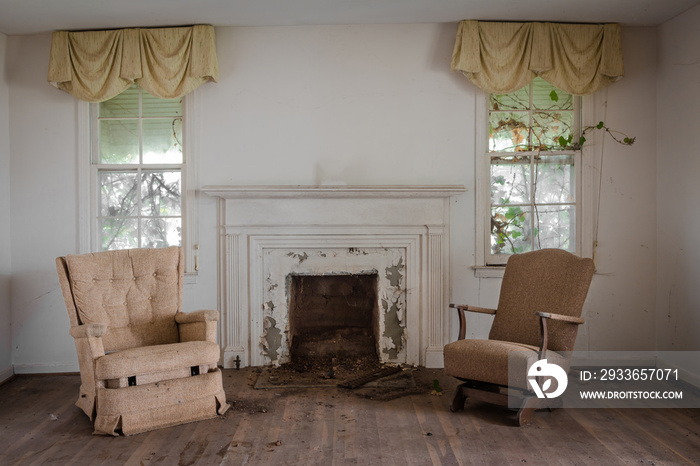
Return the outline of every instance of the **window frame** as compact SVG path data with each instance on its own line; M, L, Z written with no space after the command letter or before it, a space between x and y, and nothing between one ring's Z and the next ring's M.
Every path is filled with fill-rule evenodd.
M78 178L78 251L82 253L99 252L98 211L99 206L98 193L98 167L110 169L133 169L135 165L126 164L122 165L93 164L93 154L95 149L94 130L99 104L78 101ZM185 283L195 283L199 268L198 259L198 208L196 195L197 177L197 160L196 153L198 147L196 126L197 106L196 92L192 92L183 97L182 108L183 160L181 164L149 165L146 170L170 169L178 166L181 172L181 246L184 252L185 264Z
M473 268L477 278L502 278L507 259L511 255L503 255L505 260L499 261L492 258L497 255L491 254L491 203L490 158L495 152L489 152L489 93L477 88L475 98L475 211L475 264ZM582 257L593 257L594 212L593 207L595 201L593 185L594 175L597 171L600 149L596 135L587 135L587 141L582 149L575 151L551 151L546 154L573 154L575 158L576 180L576 227L575 232L576 254ZM601 110L602 105L592 96L581 96L575 110L581 123L581 127L589 126ZM538 151L508 153L515 155L537 155Z

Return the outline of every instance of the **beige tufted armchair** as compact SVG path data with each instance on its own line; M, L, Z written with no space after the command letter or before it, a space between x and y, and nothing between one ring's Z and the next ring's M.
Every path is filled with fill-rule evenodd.
M221 350L216 342L218 311L205 310L188 313L181 312L184 273L182 251L178 247L159 249L134 249L61 257L56 259L57 270L71 325L70 333L74 339L78 355L81 378L80 394L76 404L93 420L96 434L129 435L168 426L215 417L228 409L222 384L221 372L217 366Z
M452 412L463 409L467 398L509 406L509 396L521 400L517 417L519 425L529 424L533 412L541 405L527 382L527 369L540 359L546 359L568 371L569 363L567 352L573 351L578 328L584 321L580 317L594 271L593 261L558 249L545 249L511 256L506 266L497 309L463 305L449 305L459 311L460 329L458 340L444 346L444 373L464 381L458 388L451 407ZM466 339L465 311L493 314L494 318L488 339Z

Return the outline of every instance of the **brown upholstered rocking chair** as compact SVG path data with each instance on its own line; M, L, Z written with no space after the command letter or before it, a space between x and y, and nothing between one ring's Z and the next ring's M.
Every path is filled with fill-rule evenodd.
M220 352L216 339L218 312L209 309L185 314L181 312L183 287L183 256L179 247L160 249L134 249L61 257L56 259L57 270L71 324L70 334L74 338L80 367L81 385L77 404L94 422L94 434L129 435L159 428L215 417L228 409L218 363Z
M559 249L546 249L512 256L506 265L497 310L465 305L449 305L459 311L460 328L458 341L446 345L444 349L444 372L463 381L457 390L451 406L452 411L462 410L468 397L494 404L508 406L508 397L516 395L520 400L517 418L519 426L528 424L534 411L543 405L527 383L527 368L539 359L545 359L562 367L568 372L569 360L562 352L573 351L579 324L585 322L580 317L594 271L593 261ZM488 339L466 339L465 311L493 314L494 318ZM509 378L509 352L511 363L523 368Z

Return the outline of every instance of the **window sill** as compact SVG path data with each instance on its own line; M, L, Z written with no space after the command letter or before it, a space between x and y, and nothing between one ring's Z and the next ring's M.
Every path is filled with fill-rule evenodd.
M505 270L505 265L501 266L473 266L474 273L475 277L480 278L502 278Z

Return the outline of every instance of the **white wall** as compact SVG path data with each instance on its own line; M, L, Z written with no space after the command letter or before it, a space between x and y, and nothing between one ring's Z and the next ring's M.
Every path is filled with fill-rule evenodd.
M595 94L595 118L591 118L593 124L602 121L613 130L620 131L637 140L631 147L615 143L611 137L598 132L592 151L583 153L586 157L603 155L601 180L596 270L584 311L587 322L579 335L576 349L605 351L631 350L642 351L655 349L654 329L656 269L656 119L656 28L624 28L622 33L625 74L624 79Z
M57 372L67 370L77 370L77 358L72 339L68 334L69 322L61 295L54 263L54 257L76 251L76 104L72 97L51 87L46 81L50 35L9 36L6 61L7 78L10 88L10 146L12 161L10 169L12 206L11 211L12 279L11 283L13 360L16 372Z
M474 111L476 90L464 77L448 70L457 24L255 28L218 28L216 32L220 69L220 83L205 85L197 91L199 152L199 186L218 184L313 184L332 181L353 184L465 184L470 191L454 200L452 237L453 301L495 306L501 280L475 278L471 267L474 263ZM12 186L12 322L14 363L18 372L77 370L76 359L53 262L55 256L76 252L76 103L70 96L50 87L45 81L50 36L8 37L7 67L11 109L11 170ZM607 91L607 124L639 138L633 148L622 148L607 140L602 191L599 264L584 314L588 321L579 339L579 347L594 349L653 349L656 245L655 200L655 69L656 29L623 29L627 76ZM217 208L214 199L200 197L200 273L196 283L185 288L185 309L217 308ZM476 320L473 334L483 336L487 332L488 319Z
M10 280L11 276L10 235L10 159L9 128L9 87L6 74L5 60L7 40L6 35L0 34L0 382L12 375L11 324Z
M700 350L700 250L697 245L700 234L700 218L696 213L696 202L700 197L700 184L697 177L700 172L700 151L694 141L700 127L700 58L700 31L697 26L700 22L700 6L691 10L659 27L659 57L657 126L658 130L658 230L659 247L658 251L657 332L658 345L660 350Z
M316 184L332 182L355 184L465 184L471 191L458 199L462 241L473 234L469 226L473 217L473 203L474 87L460 75L448 71L457 24L439 25L345 26L255 28L218 28L216 32L220 74L219 83L204 86L197 92L202 115L200 122L200 185L229 184ZM200 302L216 304L216 281L209 278L216 271L217 257L216 202L202 197L200 217L201 262Z

